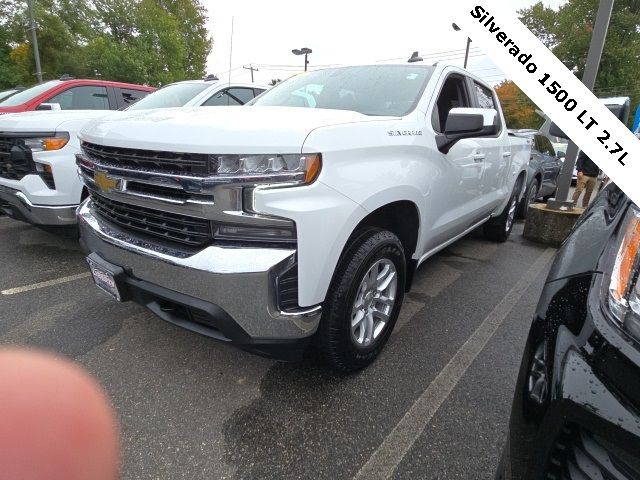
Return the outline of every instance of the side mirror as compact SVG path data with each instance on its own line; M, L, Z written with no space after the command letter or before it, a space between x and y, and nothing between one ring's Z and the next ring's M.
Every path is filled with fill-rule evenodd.
M549 129L549 134L552 136L567 139L569 138L559 126L554 122L555 123L552 123Z
M438 148L442 153L447 154L450 150L458 141L468 138L475 138L495 135L498 131L498 112L494 109L462 108L455 108L450 111L447 119L444 133L436 135L436 143Z
M61 110L61 105L58 103L42 103L36 107L37 112L38 111L57 111Z
M562 151L558 151L556 152L556 156L558 159L562 159L566 157L566 153Z

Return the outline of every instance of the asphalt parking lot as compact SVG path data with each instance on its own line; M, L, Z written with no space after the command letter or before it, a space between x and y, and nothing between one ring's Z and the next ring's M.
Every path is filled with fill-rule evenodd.
M380 358L369 369L352 376L336 376L310 360L294 364L279 363L249 354L165 323L134 304L117 304L93 286L82 254L74 240L60 238L0 216L0 345L32 345L64 354L86 367L105 387L121 420L123 451L123 479L378 479L492 479L505 436L511 399L528 326L554 251L522 239L523 223L517 224L509 241L501 245L486 241L476 232L452 245L420 267L413 292L407 297L396 331Z

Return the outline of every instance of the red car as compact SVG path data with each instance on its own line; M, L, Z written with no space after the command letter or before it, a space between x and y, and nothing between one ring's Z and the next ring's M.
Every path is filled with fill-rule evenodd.
M4 114L37 110L116 110L132 103L157 89L151 87L125 83L98 80L76 79L64 75L60 80L55 80L44 82L17 93L0 102L0 115Z

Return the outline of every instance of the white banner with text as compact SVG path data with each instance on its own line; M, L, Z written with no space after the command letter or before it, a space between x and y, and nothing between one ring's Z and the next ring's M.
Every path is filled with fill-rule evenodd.
M510 79L576 143L636 204L640 205L640 140L530 31L517 17L510 7L505 7L503 3L494 0L478 1L459 0L451 3L454 22L473 40Z

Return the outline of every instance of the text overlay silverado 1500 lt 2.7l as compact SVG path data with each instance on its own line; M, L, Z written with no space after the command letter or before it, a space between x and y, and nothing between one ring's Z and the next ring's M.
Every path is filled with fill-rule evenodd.
M181 107L185 105L202 106L234 105L238 106L249 101L267 88L250 84L226 83L210 80L193 80L170 84L142 98L142 94L128 99L137 102L129 106L125 112L107 112L100 110L79 110L17 113L0 117L0 211L15 219L25 221L43 228L59 230L59 227L71 227L71 233L77 222L75 212L82 199L86 198L87 191L77 173L75 155L81 151L77 133L91 120L109 115L126 118L130 111L162 108Z
M527 140L509 136L497 97L491 87L462 69L450 66L378 65L320 70L293 77L261 95L248 107L208 109L200 108L146 112L116 121L96 120L81 132L82 153L78 155L78 167L91 194L78 210L81 238L96 284L120 300L135 300L165 320L258 353L279 358L297 358L311 341L325 360L337 370L349 371L364 367L376 357L390 336L415 269L425 259L482 224L488 238L504 242L510 233L525 181L530 152Z

